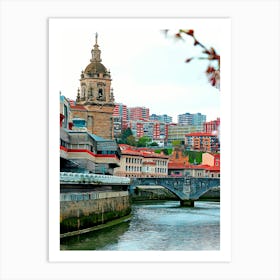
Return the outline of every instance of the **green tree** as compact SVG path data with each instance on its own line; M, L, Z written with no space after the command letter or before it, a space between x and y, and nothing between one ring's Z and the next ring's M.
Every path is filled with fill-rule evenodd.
M175 147L181 146L182 142L181 140L173 140L172 142L172 146Z
M131 135L127 137L126 140L126 144L133 146L137 146L137 143L135 137L132 135Z
M157 142L153 142L149 145L152 146L159 146Z
M133 134L130 128L126 128L128 129L123 130L120 136L120 141L119 139L118 143L123 144L128 144L127 142L127 138L131 136L133 136Z
M203 152L197 151L186 151L186 153L189 157L189 162L193 164L200 164L202 161L202 156Z
M138 147L147 147L148 145L151 141L151 139L149 137L145 136L141 137L140 137L137 144Z
M165 148L161 149L158 149L154 150L154 152L160 154L162 152L166 155L171 155L173 150L172 148Z

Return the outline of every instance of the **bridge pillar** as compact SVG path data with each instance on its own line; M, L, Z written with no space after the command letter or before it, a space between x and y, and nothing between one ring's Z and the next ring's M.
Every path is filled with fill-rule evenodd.
M180 200L180 206L185 207L194 207L194 200Z

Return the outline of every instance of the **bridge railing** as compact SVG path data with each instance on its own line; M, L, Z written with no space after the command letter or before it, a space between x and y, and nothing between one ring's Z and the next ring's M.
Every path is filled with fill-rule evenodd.
M60 183L85 183L106 184L122 184L129 185L130 183L130 179L126 177L113 176L109 175L94 174L80 173L64 172L60 172Z
M68 201L80 201L95 200L109 198L117 197L121 197L128 196L128 191L124 191L106 192L102 192L94 191L96 192L78 193L74 193L76 192L70 193L61 193L60 196L60 200L61 202Z

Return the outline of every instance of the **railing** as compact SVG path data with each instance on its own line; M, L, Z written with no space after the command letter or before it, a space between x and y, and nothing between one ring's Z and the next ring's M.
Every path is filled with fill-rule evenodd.
M128 191L124 191L106 192L102 192L94 191L96 192L78 193L61 193L60 196L60 200L61 202L70 201L80 201L93 200L109 198L118 197L128 196Z
M129 185L130 183L130 179L126 177L121 177L108 175L94 174L79 173L65 172L60 172L60 183L82 183L103 184L122 184Z

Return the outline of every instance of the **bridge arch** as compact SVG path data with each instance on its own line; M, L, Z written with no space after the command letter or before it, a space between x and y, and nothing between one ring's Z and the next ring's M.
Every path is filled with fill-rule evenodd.
M200 197L211 189L216 188L220 186L220 178L205 178L183 177L162 177L158 178L152 177L141 177L139 178L131 178L131 187L134 188L137 186L145 185L149 185L151 186L156 185L161 186L167 189L177 197L180 201L181 205L186 206L194 206L194 201L198 200Z

